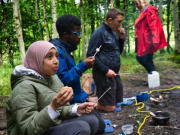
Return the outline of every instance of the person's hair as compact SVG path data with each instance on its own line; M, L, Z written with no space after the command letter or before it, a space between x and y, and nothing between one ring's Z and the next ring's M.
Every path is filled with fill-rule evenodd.
M142 5L142 10L140 11L144 10L145 7L150 4L149 1L150 0L136 0L139 4L140 2L141 7Z
M124 15L124 13L120 10L116 8L113 8L109 10L106 16L106 21L110 18L114 19L113 20L119 15L125 16Z
M77 17L70 14L66 14L62 16L57 19L56 24L56 28L58 33L60 37L62 37L64 32L71 33L69 32L73 31L74 26L81 26L81 21Z

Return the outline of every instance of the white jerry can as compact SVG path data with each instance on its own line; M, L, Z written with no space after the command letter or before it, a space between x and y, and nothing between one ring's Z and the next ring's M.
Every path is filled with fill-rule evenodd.
M160 80L159 73L157 71L153 71L149 73L148 76L148 84L149 88L153 88L161 86L160 85Z

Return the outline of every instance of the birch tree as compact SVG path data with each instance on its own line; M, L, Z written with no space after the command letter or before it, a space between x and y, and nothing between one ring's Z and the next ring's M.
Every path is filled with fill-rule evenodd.
M48 23L47 18L46 11L45 0L43 0L43 5L44 19L45 23L46 33L47 41L49 41L50 40L49 31Z
M53 38L57 38L58 36L58 34L56 28L57 12L56 11L56 0L51 0L52 13L52 17L53 29Z
M176 0L172 0L172 10L173 18L174 30L175 44L175 48L178 53L180 53L180 32L178 20L177 8L175 7L177 7Z
M111 10L114 6L113 5L113 0L110 0L110 4L111 8L110 6Z
M41 23L39 22L40 16L39 18L38 8L39 10L38 1L39 0L35 0L35 11L38 25L39 33L40 31L40 39L43 40L43 33Z
M14 4L13 6L14 12L13 16L15 28L16 30L16 34L18 41L20 51L21 61L22 65L24 63L25 53L25 49L23 37L22 28L20 23L21 21L20 22L20 17L19 12L20 14L19 4L19 0L14 0Z

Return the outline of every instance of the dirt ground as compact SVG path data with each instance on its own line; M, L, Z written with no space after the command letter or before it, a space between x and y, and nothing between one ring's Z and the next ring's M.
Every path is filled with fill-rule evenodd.
M129 98L146 91L150 92L153 90L157 90L162 89L160 90L170 89L171 87L171 95L168 99L166 103L166 107L162 108L152 106L152 101L148 100L147 104L150 108L149 107L149 111L155 112L156 111L165 111L169 113L170 114L170 118L168 123L164 126L159 126L155 125L152 120L152 116L151 116L145 120L145 122L139 130L139 134L144 135L180 135L180 88L179 90L180 84L180 70L178 69L173 69L170 71L171 70L160 72L161 84L161 86L157 88L151 89L148 88L148 86L142 86L143 78L147 78L147 75L143 73L143 74L139 73L135 74L123 74L122 72L121 76L123 81L124 91L124 96L125 98ZM133 128L133 133L130 135L138 135L138 129L140 125L138 124L142 124L144 119L150 113L146 113L138 112L135 110L143 105L135 105L135 103L131 104L133 105L123 106L122 105L121 110L120 112L112 113L101 113L103 118L111 120L112 124L117 126L115 127L114 128L114 132L105 134L108 135L113 135L122 134L122 128L121 130L122 125L127 124L132 124L134 129ZM0 108L0 135L7 135L6 126L6 121L5 110L4 108ZM151 97L155 97L159 95L159 92L153 92L148 96ZM2 98L0 98L0 102L2 102ZM140 110L145 110L144 108Z

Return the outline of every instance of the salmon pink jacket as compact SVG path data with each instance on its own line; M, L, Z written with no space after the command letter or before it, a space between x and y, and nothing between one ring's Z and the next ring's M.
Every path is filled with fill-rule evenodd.
M135 36L136 40L135 47L135 52L136 52L138 56L143 56L147 54L151 54L164 47L168 45L167 44L163 29L162 25L157 13L157 8L150 5L148 5L136 20L134 25L135 29Z

